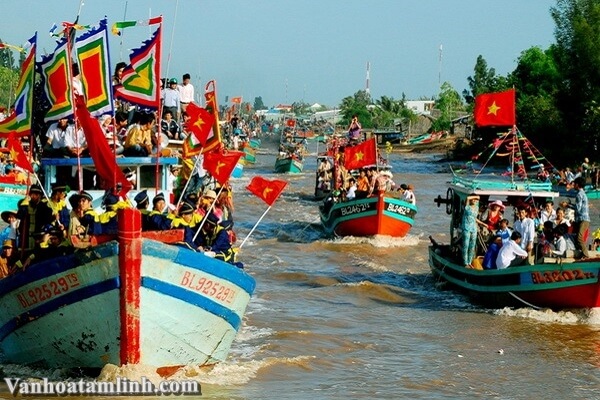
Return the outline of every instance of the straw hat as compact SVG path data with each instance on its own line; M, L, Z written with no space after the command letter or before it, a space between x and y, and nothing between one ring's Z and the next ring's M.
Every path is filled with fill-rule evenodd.
M16 219L17 215L17 211L9 210L8 211L4 211L0 214L1 218L4 222L9 223L8 219L12 214Z

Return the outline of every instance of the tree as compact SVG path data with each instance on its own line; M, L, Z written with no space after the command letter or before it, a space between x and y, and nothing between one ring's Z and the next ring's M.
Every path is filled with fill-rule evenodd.
M556 99L559 92L561 83L554 56L555 47L553 46L545 51L538 47L533 47L522 52L517 62L517 67L509 76L509 81L516 90L517 96L517 123L521 131L525 133L532 142L551 160L557 161L565 155L568 150L564 150L564 144L561 138L564 131L564 127L560 111L557 106Z
M449 82L444 82L441 87L439 96L435 103L435 107L440 111L440 115L432 124L433 131L450 130L452 120L458 111L464 111L465 107L461 99L460 95L452 86Z
M370 96L364 89L355 93L354 96L349 96L343 99L340 106L340 112L342 116L341 124L349 125L353 115L357 116L363 128L369 128L373 127L371 112L370 114L368 107L370 103Z
M15 60L13 52L13 50L9 48L4 48L0 49L0 66L3 67L8 68L12 70L17 68L19 67L15 65ZM3 43L1 39L0 38L0 43Z
M18 83L19 77L19 72L15 70L8 68L0 66L0 106L10 107L15 99L15 91Z
M551 15L556 25L555 33L556 43L555 60L562 84L558 93L558 106L562 113L566 130L569 134L571 147L588 152L593 149L598 157L598 144L600 137L600 131L598 105L600 101L600 47L600 2L596 0L557 0L557 6L551 8Z
M482 55L478 55L474 69L474 75L467 78L470 91L465 89L463 92L463 96L468 104L472 105L476 96L483 93L487 93L499 91L507 89L508 82L506 78L501 76L497 76L494 68L488 68L487 62Z
M259 110L268 109L264 104L261 96L257 96L259 97L255 97L254 102L254 110Z

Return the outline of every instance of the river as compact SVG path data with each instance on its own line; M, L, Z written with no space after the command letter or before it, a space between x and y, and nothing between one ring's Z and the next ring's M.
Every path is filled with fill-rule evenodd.
M245 399L273 398L296 399L500 398L505 399L548 398L600 398L600 311L556 312L529 308L491 310L472 305L467 298L445 289L431 277L427 259L428 236L433 235L439 242L447 241L449 216L432 201L439 194L445 195L449 175L435 155L391 154L395 183L414 183L419 210L414 227L404 239L379 238L369 239L350 238L330 239L323 236L318 220L317 204L311 200L316 162L314 155L306 160L305 173L291 176L276 175L272 172L276 152L261 148L257 155L257 164L246 168L243 178L233 181L237 237L243 239L268 206L244 189L253 175L286 179L289 185L240 252L247 270L257 281L256 292L249 305L243 327L234 343L228 360L209 371L190 368L186 374L202 382L202 398ZM50 374L60 377L60 371L40 371L5 365L5 375ZM592 231L599 225L599 202L591 202Z

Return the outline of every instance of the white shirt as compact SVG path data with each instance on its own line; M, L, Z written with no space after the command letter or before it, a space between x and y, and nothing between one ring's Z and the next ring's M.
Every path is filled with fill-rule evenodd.
M497 257L496 262L497 269L504 269L510 266L510 264L517 256L521 256L525 257L528 255L526 251L521 248L515 241L511 239L507 243L502 246L499 252Z
M529 243L533 244L535 233L534 221L527 217L522 220L517 220L514 224L514 230L520 233L522 237L521 248L525 249Z
M75 134L75 132L74 128L72 128L67 136L67 146L73 148L78 148L85 147L87 143L86 140L85 135L82 129L79 129Z
M51 144L53 149L65 148L65 147L69 146L69 139L72 135L74 131L74 125L68 125L64 131L58 127L58 122L51 124L47 131L46 136L49 139L51 139Z
M403 195L403 199L408 202L414 205L416 205L416 198L413 191L408 189L404 191Z
M183 103L188 103L193 101L194 99L194 88L192 84L188 83L187 85L180 85L178 86L178 90L180 94L180 102Z
M557 238L554 244L555 250L553 250L553 254L560 256L564 256L566 251L569 250L575 250L575 248L574 244L571 239L566 237L564 235Z
M554 222L554 221L556 218L556 211L553 209L549 212L545 209L541 211L540 216L540 221L542 224L547 221L549 221Z
M346 198L349 200L354 199L356 195L355 193L356 191L356 184L353 184L353 185L349 187L346 194Z

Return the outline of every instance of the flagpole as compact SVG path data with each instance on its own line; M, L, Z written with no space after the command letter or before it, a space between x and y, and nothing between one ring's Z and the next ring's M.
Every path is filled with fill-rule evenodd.
M272 207L273 206L269 206L261 216L255 224L251 230L248 234L244 239L240 245L239 248L240 249L242 248L248 239L257 227L262 220Z
M214 199L211 204L209 208L203 218L192 240L193 243L196 239L199 233L202 229L208 217L208 216L212 211L215 205L217 200L221 194L225 187L225 185L222 185L217 195L217 198Z
M180 208L179 207L185 194L190 182L193 175L194 171L196 171L197 165L201 157L198 155L197 157L196 155L196 160L190 174L190 177L186 182L183 189L182 190L176 206L176 210Z

